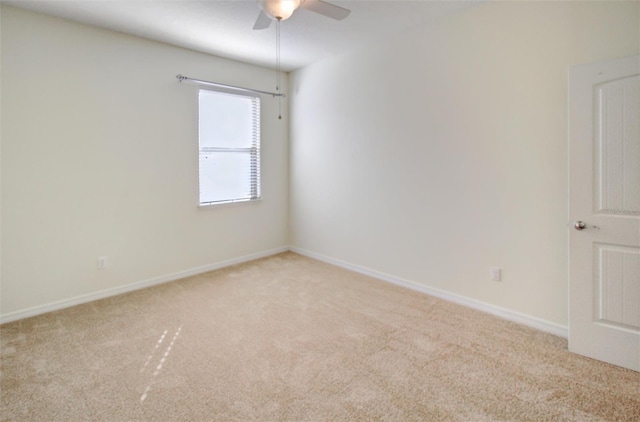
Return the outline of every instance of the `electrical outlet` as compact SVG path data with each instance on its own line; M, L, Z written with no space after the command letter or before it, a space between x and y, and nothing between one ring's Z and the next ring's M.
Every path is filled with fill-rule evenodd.
M107 257L105 256L100 256L102 257L98 257L98 263L97 265L98 269L106 269L107 267Z
M490 277L492 281L501 281L501 268L499 267L490 267Z

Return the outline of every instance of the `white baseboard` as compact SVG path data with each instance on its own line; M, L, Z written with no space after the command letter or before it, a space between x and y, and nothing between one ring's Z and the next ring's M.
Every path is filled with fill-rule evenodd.
M18 320L54 311L85 303L118 295L168 282L203 273L242 263L288 251L288 246L247 255L215 263L197 267L166 275L152 278L117 287L83 295L68 299L13 312L6 314L0 316L0 324Z
M0 324L18 320L105 298L145 288L199 274L250 261L284 252L289 251L378 279L481 311L527 326L565 338L568 338L568 327L476 300L400 278L303 249L295 247L282 247L239 257L162 276L152 278L113 288L68 299L0 315Z
M301 255L369 276L384 281L420 292L487 313L545 332L564 338L568 338L568 328L558 324L483 302L438 289L386 274L364 267L356 265L300 248L295 247L291 247L290 250Z

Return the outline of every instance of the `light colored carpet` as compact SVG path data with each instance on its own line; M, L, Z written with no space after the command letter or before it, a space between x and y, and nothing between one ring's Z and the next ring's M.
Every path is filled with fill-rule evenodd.
M153 420L157 421L254 420L334 421L339 420L454 420L469 421L500 420L640 420L640 374L568 353L565 340L450 303L290 253L284 254L1 326L1 420L71 421L78 420Z

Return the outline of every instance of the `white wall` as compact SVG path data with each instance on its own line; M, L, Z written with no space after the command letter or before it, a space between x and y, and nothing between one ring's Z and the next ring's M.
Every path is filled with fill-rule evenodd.
M2 156L2 243L1 314L5 317L81 296L287 246L288 145L286 116L279 122L277 101L267 97L262 100L262 202L215 208L198 208L197 160L197 87L178 83L174 75L179 74L270 91L275 77L272 70L230 61L170 46L3 6L2 11ZM109 269L97 271L97 256L107 256Z
M639 54L639 2L497 2L484 4L430 26L421 27L370 48L322 62L291 74L290 208L292 245L298 248L561 325L567 325L567 77L569 65ZM503 267L503 282L489 282L489 265Z

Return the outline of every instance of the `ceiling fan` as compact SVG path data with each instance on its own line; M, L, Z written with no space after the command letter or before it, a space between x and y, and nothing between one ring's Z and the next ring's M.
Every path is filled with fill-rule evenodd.
M345 18L350 14L350 10L327 2L322 0L257 0L259 6L261 10L253 27L254 30L260 30L268 28L273 20L280 21L287 19L299 8L303 8L330 18L337 20L341 20Z

